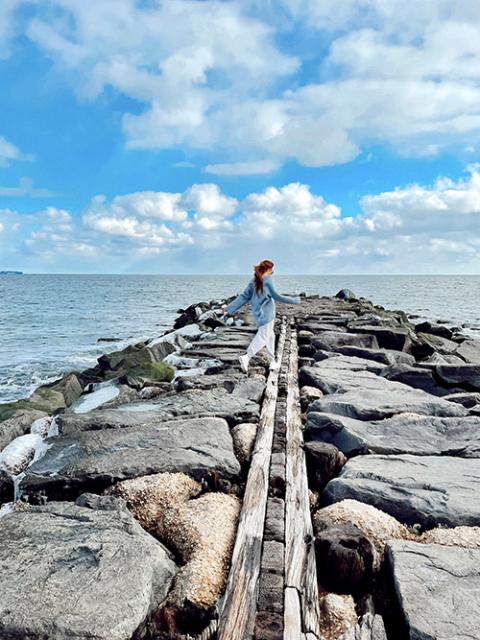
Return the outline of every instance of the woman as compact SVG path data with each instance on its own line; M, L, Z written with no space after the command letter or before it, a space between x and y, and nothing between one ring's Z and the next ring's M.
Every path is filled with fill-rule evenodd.
M242 370L247 374L249 361L261 348L266 347L269 358L270 365L276 365L275 354L275 336L274 332L275 312L275 300L288 304L301 304L300 296L290 297L281 295L275 290L272 277L274 263L269 260L264 260L254 267L254 275L242 293L230 303L221 307L225 313L232 314L250 301L252 311L258 330L249 345L245 354L241 355L239 359Z

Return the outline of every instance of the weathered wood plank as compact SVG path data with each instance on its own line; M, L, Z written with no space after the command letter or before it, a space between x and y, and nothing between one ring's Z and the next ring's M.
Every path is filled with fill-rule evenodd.
M243 500L227 585L224 598L224 604L219 623L217 640L249 640L253 635L256 607L266 506L268 494L269 470L273 437L275 411L278 388L279 367L271 368L267 381L254 451L252 457ZM278 361L282 361L287 329L286 319L283 315L277 351Z
M302 625L302 616L299 593L297 589L293 587L286 587L284 597L284 640L297 640L305 636L301 633Z
M285 627L285 640L295 640L309 634L316 638L320 638L320 618L315 558L313 547L313 532L310 511L306 464L303 446L303 436L298 381L298 348L296 330L292 327L289 368L287 378L287 406L286 410L287 428L286 491L285 506L285 611L284 615Z

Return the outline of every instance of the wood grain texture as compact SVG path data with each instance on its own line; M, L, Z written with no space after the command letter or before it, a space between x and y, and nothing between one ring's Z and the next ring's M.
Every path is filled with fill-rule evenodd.
M320 617L315 555L313 548L313 529L311 519L305 456L303 448L303 435L298 380L298 348L296 330L291 328L290 360L287 378L287 405L286 409L287 431L286 484L285 513L285 608L284 613L285 631L284 640L296 640L303 637L320 638Z
M224 605L220 617L217 640L250 640L253 634L260 567L269 479L269 473L274 427L275 412L278 389L279 366L270 370L267 381L254 450L252 456L243 501L224 599ZM287 329L286 319L283 315L277 350L277 359L282 361Z

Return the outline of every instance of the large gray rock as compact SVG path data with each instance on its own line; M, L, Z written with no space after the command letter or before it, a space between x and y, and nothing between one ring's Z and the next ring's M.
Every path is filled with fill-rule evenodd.
M259 420L260 406L258 402L250 399L259 397L263 382L255 380L255 382L246 382L242 385L236 385L231 392L223 387L213 388L209 390L197 389L162 395L150 401L133 403L119 407L114 411L123 412L147 411L158 414L164 419L185 416L199 417L204 416L213 416L225 418L232 424L240 422L255 422Z
M306 438L332 444L349 457L359 453L431 455L449 455L470 458L480 458L480 417L475 416L461 417L440 417L419 415L414 413L404 413L379 421L364 421L333 414L309 412L306 427Z
M378 391L390 389L390 384L396 384L384 379L365 369L354 370L341 367L319 366L326 362L339 359L333 358L328 360L318 363L311 367L307 366L301 367L299 374L299 378L300 384L316 387L321 390L324 394L345 393L351 391L365 389L380 390Z
M262 398L265 387L265 379L249 376L247 378L243 372L233 371L209 375L203 375L186 378L180 378L176 384L177 390L182 391L192 389L198 389L204 391L214 389L224 389L228 392L240 397L256 402L260 402Z
M376 615L371 613L366 613L361 619L359 623L345 632L338 640L387 640L383 619L380 615Z
M430 347L432 352L438 352L442 354L451 354L455 353L458 347L458 343L445 337L443 337L426 333L417 333L417 339L420 344L418 348Z
M392 573L398 602L410 640L473 640L480 637L480 550L431 544L427 545L408 541L391 541L387 547L387 555Z
M472 408L480 404L480 392L458 392L456 393L451 393L447 395L443 396L446 400L460 404L468 409Z
M379 347L376 337L367 333L346 333L342 331L325 331L314 336L311 340L312 344L316 349L325 350L332 350L334 351L339 347L347 345L368 348L378 349Z
M234 454L232 440L227 422L220 418L209 417L111 429L79 432L70 437L66 436L46 440L49 448L44 456L28 468L20 489L35 500L42 491L53 498L76 497L79 493L90 490L99 491L116 481L160 472L183 472L198 479L213 476L235 480L240 471L240 466Z
M334 296L337 298L348 301L356 301L357 297L351 289L345 288L346 289L342 289Z
M118 411L116 409L108 409L94 410L84 414L79 414L67 413L57 416L56 421L60 435L64 436L75 437L80 433L86 431L97 431L111 429L120 429L132 427L142 427L146 428L156 426L161 426L167 429L172 422L178 423L178 425L188 425L192 423L192 417L166 418L161 414L155 411L148 410L142 411Z
M0 637L6 640L63 640L67 639L90 640L130 640L135 632L141 629L148 617L162 602L178 569L170 553L141 527L126 510L95 510L64 502L52 503L42 507L26 507L2 517L0 532L0 577L2 588L0 599Z
M378 344L381 348L391 349L401 351L406 350L411 343L411 333L408 328L400 327L368 325L361 327L356 327L355 331L359 334L364 333L375 337ZM367 345L376 348L376 345Z
M451 339L453 335L453 330L445 326L438 324L434 324L428 321L424 321L415 325L415 331L418 333L424 333L442 337L447 339Z
M323 503L330 504L349 498L364 502L390 514L405 524L419 524L426 529L442 524L453 527L461 525L480 525L480 501L478 497L478 488L480 481L480 458L467 459L442 456L421 456L403 455L399 456L365 455L350 459L338 477L329 482L322 496Z
M418 366L424 366L429 367L433 369L435 365L445 365L449 364L454 365L464 365L465 361L457 355L453 354L441 354L436 352L426 357L426 358L422 356L421 362L418 362Z
M464 360L469 363L480 364L480 340L473 339L468 339L464 340L457 349L456 354Z
M246 348L233 348L228 343L223 347L213 347L215 348L204 347L200 345L195 345L191 348L182 351L182 357L191 358L200 358L215 359L227 364L238 363L238 357L245 352Z
M145 365L156 361L155 356L151 350L142 343L135 345L130 345L119 351L109 353L103 355L98 358L98 363L102 370L106 370L119 371Z
M383 371L387 365L371 359L359 356L345 355L335 352L317 351L314 358L316 367L324 369L342 369L352 371L369 371L377 374Z
M257 331L256 327L243 326L240 328L231 328L227 326L218 326L213 331L200 335L197 343L200 344L211 341L222 342L225 344L229 344L237 342L241 342L244 344L248 344L251 339L253 334Z
M156 340L147 345L147 349L152 353L153 357L156 362L160 362L171 353L175 352L176 348L175 344L167 340L163 341ZM182 336L178 336L178 341L182 340Z
M449 416L464 416L469 412L462 406L442 399L422 391L397 382L392 382L365 372L359 372L357 380L350 376L342 381L340 375L337 380L330 374L328 381L331 388L338 383L338 388L348 389L343 393L339 392L320 398L309 405L308 411L314 411L338 414L363 420L380 420L399 413L412 412L426 415ZM356 388L348 390L349 383L357 384ZM383 382L375 382L374 377ZM323 381L328 379L324 376Z
M348 356L354 356L375 361L387 365L400 364L415 365L415 359L412 355L405 352L393 350L394 349L372 349L353 346L342 346L335 349L339 353Z
M242 422L243 415L248 418L259 416L259 404L265 387L264 379L249 377L247 379L244 374L201 376L188 380L187 388L191 381L193 388L177 393L165 393L149 401L122 404L113 408L109 406L80 415L66 412L57 417L58 428L63 435L72 435L79 431L154 425L177 418L220 416L232 423ZM238 376L243 375L243 381Z
M423 367L416 367L405 364L395 364L385 369L379 374L389 380L403 383L414 388L421 389L436 396L443 396L448 394L450 391L440 384L438 380L430 369Z
M446 384L460 386L470 390L480 390L480 364L465 364L463 365L440 365L435 368L436 375Z
M313 334L323 333L325 331L340 331L345 332L345 328L350 317L333 316L325 318L320 318L320 317L315 320L306 321L300 321L297 326L298 331L308 331ZM356 317L356 315L352 313L352 317Z
M47 412L36 410L21 410L15 412L13 416L5 420L0 422L0 451L5 448L8 444L16 438L29 432L32 424L36 420L47 415Z

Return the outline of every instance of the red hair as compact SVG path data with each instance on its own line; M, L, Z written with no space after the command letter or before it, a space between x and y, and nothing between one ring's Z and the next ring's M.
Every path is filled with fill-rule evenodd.
M255 287L257 293L263 292L263 277L266 272L274 266L273 262L269 260L262 260L258 265L254 265L254 269Z

